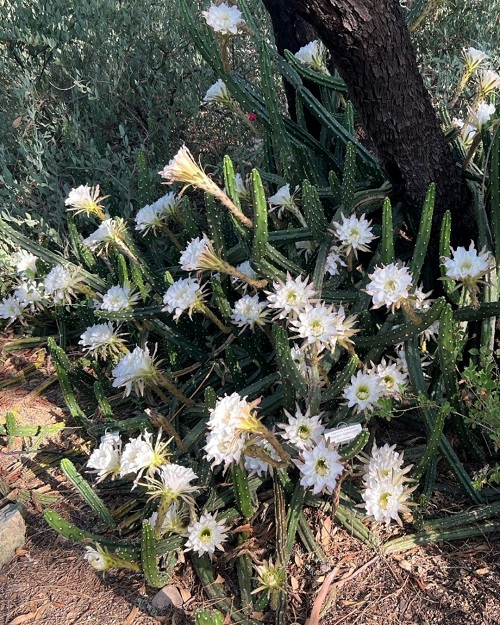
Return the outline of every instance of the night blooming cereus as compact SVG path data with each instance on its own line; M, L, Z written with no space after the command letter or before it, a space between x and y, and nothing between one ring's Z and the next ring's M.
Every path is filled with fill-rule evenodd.
M479 289L478 284L485 283L484 278L491 268L493 263L493 258L490 252L484 248L478 253L472 241L467 251L465 247L457 247L452 253L452 257L442 257L441 262L445 270L445 278L453 280L458 283L455 288L462 286L467 290L471 297L473 307L479 307L478 293Z

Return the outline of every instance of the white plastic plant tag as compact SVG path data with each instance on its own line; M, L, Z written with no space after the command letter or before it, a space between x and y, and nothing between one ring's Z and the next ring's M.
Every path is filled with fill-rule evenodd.
M325 438L330 442L336 444L340 444L348 442L352 440L358 436L361 432L362 428L361 424L355 424L353 425L347 426L325 432Z

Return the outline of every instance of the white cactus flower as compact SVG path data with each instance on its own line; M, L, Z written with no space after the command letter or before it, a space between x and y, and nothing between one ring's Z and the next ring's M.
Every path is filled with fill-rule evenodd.
M154 383L158 378L158 372L154 360L154 354L150 355L148 347L142 348L137 346L132 353L126 354L112 371L112 375L114 378L112 385L114 388L125 387L124 395L129 396L132 390L139 395L143 395L146 383Z
M319 40L315 40L302 47L294 55L301 63L306 65L319 72L329 74L327 67L327 50L323 43Z
M319 442L326 429L321 421L321 415L310 416L310 408L308 408L304 415L297 404L294 416L285 410L284 412L288 419L288 424L278 422L278 426L284 431L279 433L283 438L287 440L295 447L300 450L312 447Z
M12 255L12 262L17 271L18 275L22 276L29 275L29 277L35 277L37 270L36 263L37 257L31 253L24 250L19 250Z
M312 493L316 495L325 492L333 493L336 487L338 478L344 470L343 466L340 462L340 456L335 448L323 438L314 446L303 450L300 455L300 460L293 461L299 469L301 477L300 484L306 488L312 488Z
M407 301L409 300L412 283L412 276L406 267L395 263L391 263L385 266L375 268L373 274L369 274L371 281L366 287L365 292L372 296L373 308L376 309L384 305L393 312Z
M45 278L44 283L44 291L47 298L52 299L55 305L71 304L72 298L75 297L79 285L84 279L79 273L79 268L71 269L62 265L56 265Z
M190 317L196 308L203 300L203 293L199 280L189 277L188 278L180 279L174 282L168 289L164 295L163 302L166 306L161 310L171 313L175 312L173 319L179 319L183 312L187 310Z
M194 551L200 556L208 554L211 558L216 549L224 550L223 544L227 539L227 530L224 521L217 521L216 516L209 513L205 513L200 516L198 521L193 521L188 525L187 530L188 539L185 544L185 551Z
M368 412L373 412L377 403L384 394L384 388L378 376L358 371L351 379L350 383L344 390L343 394L348 402L348 407L354 408L355 413Z
M208 103L213 102L221 103L226 105L230 103L232 98L230 93L227 88L224 82L219 78L207 91L203 99L203 101Z
M207 24L218 34L225 36L237 35L240 29L245 23L242 17L241 11L235 6L229 6L224 2L216 4L212 4L207 11L202 11L202 14L205 19Z
M110 288L102 297L102 301L99 306L100 309L111 312L118 312L131 310L140 297L139 293L133 291L133 289L126 285L124 287L117 285Z
M270 292L266 292L268 299L268 307L279 311L275 317L279 319L283 319L293 317L304 311L312 300L315 293L313 285L309 281L308 277L303 279L299 276L293 280L288 273L287 278L285 282L279 281L273 283L274 293Z
M371 222L365 219L364 213L359 219L355 214L348 217L342 214L342 223L334 222L334 233L340 241L342 250L347 255L353 252L356 258L358 251L369 251L368 245L377 237L373 235L373 231L370 226Z
M9 321L7 325L8 326L18 320L22 321L24 312L26 307L28 306L14 297L10 296L3 299L0 303L0 318L4 319Z
M82 334L79 343L90 353L98 357L105 358L118 355L124 351L125 341L115 328L111 322L106 322L101 324L97 324L87 328Z
M479 252L475 249L474 241L470 243L469 250L463 247L457 247L457 249L452 251L452 258L446 257L442 257L441 261L445 268L447 278L467 284L474 284L490 270L492 263L492 254L484 249Z
M123 242L123 237L125 230L125 223L123 219L119 218L115 219L111 218L103 221L96 230L88 237L82 241L82 244L89 248L92 251L97 251L100 246L104 251L112 244L118 245Z
M252 296L248 295L245 295L235 302L231 315L231 319L234 324L241 328L249 327L253 330L257 324L257 326L261 326L267 323L267 311L265 311L267 303L266 301L259 301L259 296L257 295Z

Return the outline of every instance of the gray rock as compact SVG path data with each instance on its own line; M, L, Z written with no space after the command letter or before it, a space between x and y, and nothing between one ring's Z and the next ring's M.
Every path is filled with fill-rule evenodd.
M9 504L0 510L0 567L9 562L15 555L17 549L23 547L25 543L25 536L26 528L24 520L21 513L21 507L17 504Z
M170 585L166 585L155 595L151 602L154 607L159 610L163 610L167 608L174 607L178 608L182 606L183 602L182 596L176 586Z

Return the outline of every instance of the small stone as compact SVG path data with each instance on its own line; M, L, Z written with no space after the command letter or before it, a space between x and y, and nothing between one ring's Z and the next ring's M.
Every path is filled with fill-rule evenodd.
M172 585L166 585L155 595L151 602L154 607L159 610L164 610L168 608L173 607L180 608L184 603L181 595L177 587Z
M15 504L9 504L0 510L0 567L9 562L15 555L17 549L23 547L25 543L25 538L26 528L24 520L21 514L21 509L19 505Z

